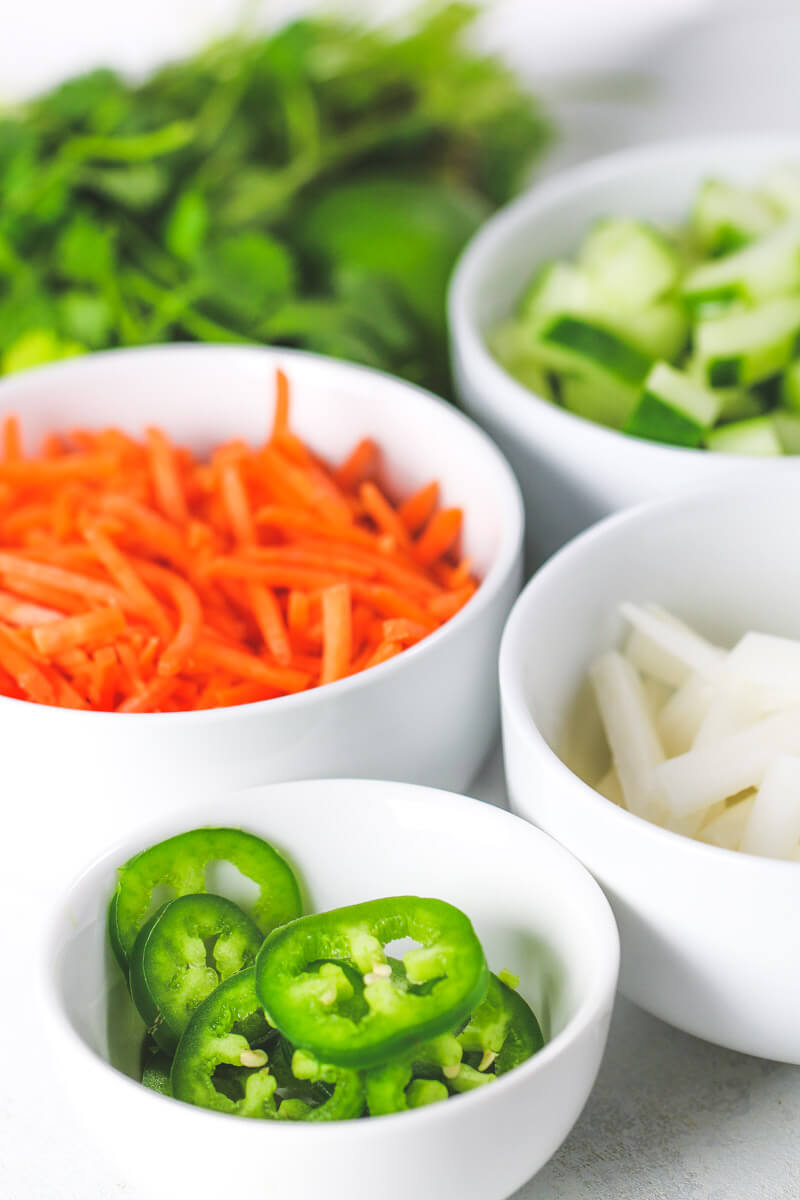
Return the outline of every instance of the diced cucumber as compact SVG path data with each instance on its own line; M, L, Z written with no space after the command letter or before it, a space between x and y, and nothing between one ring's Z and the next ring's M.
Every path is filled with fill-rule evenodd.
M765 197L787 216L800 213L800 166L793 164L786 164L773 169L767 174L762 183L761 190Z
M719 403L718 420L725 421L745 419L759 415L766 411L767 405L765 400L759 393L741 388L714 388L713 392ZM694 355L686 361L683 368L692 380L707 387L705 367Z
M653 359L672 360L679 356L687 342L689 334L689 320L684 308L679 301L667 299L650 306L630 312L612 312L604 317L598 311L598 318L611 327L624 338Z
M598 293L612 305L619 304L630 309L650 305L677 286L683 265L677 250L655 228L638 221L626 219L605 219L596 223L585 238L579 256L579 264Z
M770 231L778 222L778 214L774 205L768 198L754 191L719 180L712 179L705 182L699 189L690 219L690 229L697 243L705 253L714 256L736 250Z
M800 412L800 357L789 363L784 372L781 381L780 399L782 404L788 408Z
M784 297L768 301L751 310L700 322L696 327L695 338L697 356L704 369L707 382L716 387L742 386L758 382L782 370L794 356L800 331L800 297Z
M755 456L776 456L784 453L772 416L764 416L752 419L733 423L718 428L705 435L704 443L708 450L732 454Z
M570 262L558 261L546 264L539 269L518 304L517 313L520 320L536 325L543 319L560 312L582 313L590 311L592 288L584 273Z
M741 300L754 302L791 293L800 288L800 218L794 218L780 225L771 233L743 249L693 268L684 278L681 290L684 297L690 305L723 304Z
M800 415L793 413L777 410L772 415L777 435L784 454L793 455L800 454Z
M513 320L505 323L494 330L489 339L489 347L502 366L521 383L538 396L553 401L554 397L552 388L545 369L535 354L533 336L528 326Z
M625 432L638 437L680 446L693 447L700 445L704 435L713 425L719 415L720 401L713 391L696 382L687 375L664 362L660 362L653 367L645 381L640 401L625 426Z
M619 385L638 390L649 370L652 358L605 326L570 314L558 314L550 319L538 333L537 344L543 362L548 366L588 376L601 375L615 380Z
M626 387L617 387L599 380L586 379L580 376L563 375L560 382L561 403L570 412L585 419L616 429L622 429L629 417L636 403L636 392Z

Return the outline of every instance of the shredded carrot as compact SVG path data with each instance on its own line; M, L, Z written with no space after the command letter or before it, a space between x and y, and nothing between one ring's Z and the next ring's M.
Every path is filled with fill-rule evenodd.
M124 616L119 608L110 607L33 627L31 632L35 646L44 655L51 657L72 648L113 642L123 631L126 623Z
M438 506L439 488L438 483L434 481L423 487L398 506L398 515L409 532L417 534L430 519Z
M52 431L37 454L24 457L21 425L13 415L0 422L0 696L71 708L130 713L164 713L263 702L335 681L389 660L425 638L466 604L477 588L468 560L456 557L462 512L438 509L438 484L430 482L398 505L382 480L380 448L366 436L338 466L328 464L290 428L289 384L278 371L274 417L265 445L255 449L232 439L202 461L172 441L162 429L149 428L139 440L117 429Z
M462 513L460 509L444 509L434 513L417 542L415 548L415 554L418 561L429 567L442 557L452 546L459 534L462 522Z
M347 583L340 583L325 589L321 595L323 640L323 655L320 682L324 684L337 680L347 674L351 659L352 637L351 591Z

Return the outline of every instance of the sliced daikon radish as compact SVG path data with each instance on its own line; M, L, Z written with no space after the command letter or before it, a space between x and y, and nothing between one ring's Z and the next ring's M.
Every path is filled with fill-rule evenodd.
M669 758L683 753L691 748L712 701L714 693L712 684L701 675L693 674L676 690L662 708L657 718L656 725L664 750Z
M725 652L660 610L623 602L619 610L634 630L625 647L626 655L640 671L673 687L680 687L693 671L707 677L713 676L724 658Z
M797 849L800 838L800 758L784 755L773 760L756 795L741 841L741 849L747 853L783 859L792 858Z
M759 692L730 681L724 668L713 689L713 699L698 729L692 747L696 748L706 745L728 735L749 727L766 715Z
M656 720L664 705L674 693L674 689L668 685L652 677L646 677L641 680L652 718Z
M624 797L616 768L612 767L595 785L595 790L613 803L621 807L625 807Z
M779 754L800 753L800 708L771 714L745 729L728 735L657 765L653 770L654 782L669 811L676 815L695 812L747 788L760 786L772 759Z
M725 675L732 683L749 686L767 693L766 702L779 707L783 697L787 703L800 704L800 641L751 631L741 639L727 657L724 669ZM770 698L769 693L776 694Z
M754 801L754 797L750 796L725 809L703 826L697 835L699 840L724 848L732 850L738 850Z
M663 816L663 810L652 794L653 768L664 760L664 753L658 738L641 681L632 664L617 651L610 651L600 657L592 666L589 672L602 722L627 808L636 815L655 821Z

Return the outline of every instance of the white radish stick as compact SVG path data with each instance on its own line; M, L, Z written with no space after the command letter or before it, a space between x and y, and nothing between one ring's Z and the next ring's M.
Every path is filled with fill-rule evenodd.
M766 693L765 703L773 707L796 705L800 705L800 641L756 632L745 634L729 654L724 667L724 676L734 684L745 685Z
M726 849L739 850L743 834L754 803L754 798L750 796L725 809L713 819L705 824L697 835L700 840Z
M728 735L657 765L653 772L655 783L670 812L677 815L695 812L748 788L760 786L772 758L781 753L800 753L800 708L771 714L743 730Z
M673 693L673 688L652 677L642 678L642 685L649 707L652 719L657 722L657 718L660 712Z
M595 790L613 803L624 808L625 804L624 797L616 768L612 767L594 786Z
M728 679L724 667L715 685L712 701L698 729L692 745L694 749L713 742L720 738L746 728L757 722L765 713L759 694L751 688L739 686Z
M620 607L621 615L632 625L633 633L626 646L626 655L639 670L673 687L679 687L693 671L707 677L714 676L726 653L661 611L625 602Z
M692 674L672 695L660 711L656 723L658 733L667 756L672 757L683 753L691 748L711 703L714 694L712 684L700 674Z
M610 651L600 657L592 666L589 673L614 764L617 771L626 807L635 814L649 820L659 820L662 815L661 806L652 798L652 768L663 762L664 756L651 716L640 678L629 661L616 651Z
M789 860L796 853L800 839L800 758L786 755L776 758L770 766L756 795L741 841L740 848L747 853Z

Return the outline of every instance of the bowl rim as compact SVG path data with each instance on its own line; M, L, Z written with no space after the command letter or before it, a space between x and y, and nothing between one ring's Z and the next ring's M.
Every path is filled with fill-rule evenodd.
M601 820L621 823L633 836L640 835L663 847L669 853L688 853L708 862L740 864L738 869L752 873L779 870L787 874L800 870L800 862L750 854L713 845L664 828L614 804L575 773L552 748L540 730L526 700L522 677L531 638L530 609L536 605L541 589L565 590L572 570L586 552L609 540L632 535L641 528L651 529L660 521L666 521L678 510L696 511L697 505L707 501L718 503L744 494L740 481L727 480L705 485L680 494L642 503L609 515L579 534L548 559L525 586L515 602L505 627L499 654L499 669L502 727L512 723L520 738L564 781L565 794L575 795L575 789ZM792 492L800 505L800 480L799 476L772 478L766 486L773 492Z
M463 357L471 374L478 372L483 376L481 391L491 396L492 412L510 417L517 431L537 422L551 429L553 437L581 436L598 438L597 452L612 452L626 445L631 453L680 464L695 462L709 451L656 442L604 426L553 404L517 380L492 354L472 315L472 297L484 285L483 278L498 249L515 236L530 236L538 220L574 194L590 192L595 186L616 179L622 184L629 172L639 173L704 152L759 152L800 157L800 137L773 131L666 139L620 149L567 168L535 184L488 219L470 240L457 261L448 289L447 306L452 354ZM763 459L738 453L723 456L737 463L784 471L792 456Z
M235 1115L187 1105L181 1106L202 1121L235 1121L243 1137L265 1138L265 1124L279 1138L303 1137L301 1129L316 1128L320 1142L326 1137L360 1139L398 1128L413 1130L412 1122L453 1120L464 1107L491 1104L491 1095L504 1094L547 1068L581 1037L607 1006L613 1009L619 972L620 952L619 934L611 906L599 885L579 860L552 837L517 815L483 801L428 786L389 781L338 778L288 781L203 797L203 807L257 795L268 801L270 793L310 789L315 803L327 804L326 790L333 784L362 794L371 806L382 803L389 810L402 795L403 804L429 811L433 805L457 818L486 824L492 834L526 838L536 847L534 854L549 856L566 888L580 887L585 896L584 912L591 912L593 945L606 942L582 1000L565 1025L538 1053L492 1083L491 1089L480 1088L459 1096L455 1114L451 1105L437 1104L382 1117L380 1121L336 1121L325 1123L243 1121ZM94 1074L135 1090L145 1104L168 1104L174 1112L175 1098L160 1095L123 1073L87 1045L70 1020L63 1003L57 968L62 950L60 931L68 917L70 898L86 877L117 858L123 862L130 856L123 848L140 839L147 845L148 831L172 827L193 810L187 809L136 825L136 834L129 834L93 857L51 903L40 944L38 987L41 1008L52 1042L57 1039L68 1046L71 1056L80 1055ZM268 825L268 804L263 805L264 821Z
M138 728L152 723L178 725L194 723L201 725L257 712L284 712L339 698L356 689L388 679L436 648L449 636L457 634L479 620L512 575L521 555L524 532L524 508L519 484L501 450L473 419L429 390L374 368L306 351L273 346L202 343L174 343L161 345L115 348L52 363L0 380L0 405L7 391L33 389L42 381L93 370L97 362L119 361L121 371L130 359L179 359L194 356L229 355L232 359L262 357L276 363L286 362L289 375L294 363L321 363L346 381L373 381L376 397L385 386L407 392L412 403L437 409L472 437L486 465L486 473L492 480L495 493L502 498L504 516L500 530L500 541L492 564L472 597L452 618L401 654L357 674L298 693L233 706L164 713L124 713L68 709L0 695L0 713L10 705L29 711L33 720L64 719L98 724L122 717L135 720Z

